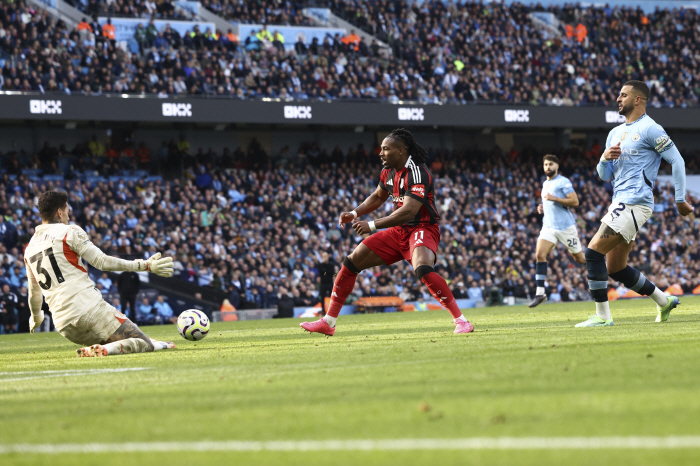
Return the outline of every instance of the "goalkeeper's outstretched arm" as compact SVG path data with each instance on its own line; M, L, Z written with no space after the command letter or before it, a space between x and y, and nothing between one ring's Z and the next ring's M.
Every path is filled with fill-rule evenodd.
M134 271L136 272L147 271L163 277L170 277L173 272L173 261L172 257L161 258L161 254L157 253L146 260L141 259L133 260L126 260L107 255L92 243L88 243L79 253L84 259L94 267L103 271Z
M170 277L173 272L173 261L171 257L161 258L161 253L156 253L147 260L140 259L134 260L124 260L106 254L91 242L86 232L77 226L73 226L67 235L65 240L70 248L78 255L84 259L95 268L104 271L147 271L163 277Z

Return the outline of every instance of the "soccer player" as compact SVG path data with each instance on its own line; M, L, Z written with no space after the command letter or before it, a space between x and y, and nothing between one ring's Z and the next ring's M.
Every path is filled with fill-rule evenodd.
M533 308L547 300L544 287L547 273L547 256L559 242L565 245L574 258L575 261L582 264L586 263L573 216L570 209L579 205L578 198L569 179L559 174L559 160L557 156L548 154L543 157L544 172L547 179L543 184L542 195L542 204L538 205L538 210L540 214L544 213L543 226L536 245L536 290L535 297L529 306Z
M76 350L79 357L105 356L114 354L147 352L175 347L173 343L151 340L127 317L102 299L102 295L90 278L81 258L103 271L147 271L163 277L170 277L174 271L172 257L164 258L158 253L146 260L124 260L106 255L90 241L86 232L77 225L69 225L70 211L66 192L50 190L39 197L38 208L42 219L25 250L25 261L29 290L28 297L31 314L29 324L31 333L43 322L42 293L51 311L56 329L66 338L74 343L87 346Z
M383 165L378 187L363 203L352 211L340 213L339 225L350 223L358 235L370 235L345 259L335 280L326 316L316 322L303 322L300 326L310 332L316 332L331 336L335 333L336 320L343 305L353 289L357 275L363 270L380 265L390 265L404 259L413 266L416 276L426 285L430 292L451 314L456 325L455 333L467 333L473 331L473 327L462 314L444 279L433 270L440 238L439 216L434 203L433 177L426 165L426 151L418 145L410 132L403 129L396 129L383 140L379 156ZM391 215L374 221L359 221L357 217L373 212L383 204L391 196L395 208Z
M646 105L651 91L644 82L632 80L624 84L617 99L619 114L625 116L626 122L611 130L606 141L606 148L596 169L601 179L606 181L613 177L613 199L598 231L589 244L585 254L589 285L593 299L596 303L596 314L575 327L614 326L607 297L607 282L609 276L642 295L649 296L656 302L658 313L655 322L663 322L667 320L671 311L680 303L676 296L668 297L639 271L627 265L628 256L640 227L651 217L654 205L653 188L662 157L672 165L677 210L683 217L690 214L695 210L685 199L685 167L683 158L663 128L646 114Z

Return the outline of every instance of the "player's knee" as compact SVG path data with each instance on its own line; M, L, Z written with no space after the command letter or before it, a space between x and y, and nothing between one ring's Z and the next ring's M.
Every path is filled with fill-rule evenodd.
M574 260L578 263L582 264L586 264L586 258L583 252L580 252L574 255Z
M417 278L420 280L426 275L434 271L433 267L431 266L424 265L416 268L414 272Z
M355 265L351 260L350 257L346 257L343 262L343 267L344 265L347 269L356 274L359 274L361 270L357 267Z

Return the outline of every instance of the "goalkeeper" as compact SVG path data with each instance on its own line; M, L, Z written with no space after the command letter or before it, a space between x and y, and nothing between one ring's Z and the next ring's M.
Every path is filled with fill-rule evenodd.
M173 343L152 340L124 315L102 299L102 295L89 276L83 260L103 271L147 271L163 277L170 277L174 270L172 257L162 258L158 252L147 260L124 260L107 255L91 242L86 232L78 226L69 224L71 210L66 192L50 190L39 197L38 208L42 219L26 248L24 258L28 283L30 316L29 324L31 333L43 322L42 294L51 310L56 328L66 338L74 343L86 346L77 350L78 356L85 357L105 356L115 354L148 352L175 347Z

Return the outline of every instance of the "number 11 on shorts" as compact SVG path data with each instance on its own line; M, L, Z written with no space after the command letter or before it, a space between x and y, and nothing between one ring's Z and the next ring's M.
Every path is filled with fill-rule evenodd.
M422 240L424 237L424 231L422 230L417 232L416 232L414 236L414 240L416 241L420 239ZM419 236L420 234L420 238Z

